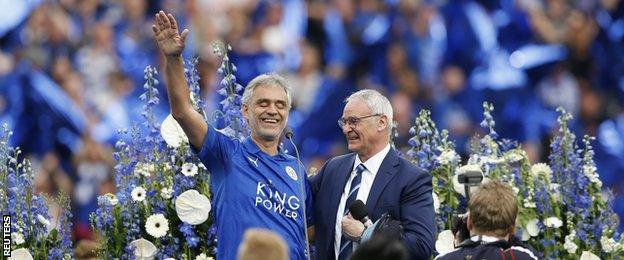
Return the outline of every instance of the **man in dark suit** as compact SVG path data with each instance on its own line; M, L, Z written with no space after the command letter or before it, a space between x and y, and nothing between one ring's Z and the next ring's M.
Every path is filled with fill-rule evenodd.
M349 204L358 199L365 203L369 211L369 218L373 221L378 220L383 213L388 213L395 219L401 222L403 228L401 239L410 252L411 259L428 259L432 254L436 233L436 229L432 195L432 181L430 175L399 156L389 143L392 125L392 108L387 98L373 90L361 90L347 98L342 117L338 123L346 137L349 149L352 153L332 158L326 162L317 175L311 178L315 204L314 206L316 259L347 259L356 247L365 227L361 222L352 218L348 212Z

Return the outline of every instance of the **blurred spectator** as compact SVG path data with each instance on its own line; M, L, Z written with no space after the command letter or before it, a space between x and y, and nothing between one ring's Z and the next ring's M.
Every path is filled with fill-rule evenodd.
M288 246L279 235L269 230L263 229L249 229L245 232L243 240L238 250L238 260L262 260L266 259L279 260L284 260L288 259Z
M581 95L577 81L570 72L566 70L561 66L556 66L548 76L538 83L536 89L537 95L546 107L552 110L556 109L558 107L562 107L575 116L577 116L579 112Z
M316 96L316 93L321 84L321 76L319 55L319 51L312 45L306 42L301 42L302 57L300 66L296 73L290 74L286 77L293 90L293 107L298 110L307 114L310 111Z

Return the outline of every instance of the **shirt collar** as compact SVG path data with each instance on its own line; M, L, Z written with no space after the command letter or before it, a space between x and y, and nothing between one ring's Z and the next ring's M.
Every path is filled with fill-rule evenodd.
M243 144L246 150L253 154L257 154L255 155L261 154L268 157L274 157L270 155L261 150L258 146L252 139L250 136L244 139ZM283 158L287 158L286 153L285 155L284 151L281 146L278 146L278 154L275 156L279 156Z
M367 170L374 176L375 176L379 169L384 159L388 153L390 149L390 144L387 144L383 149L376 154L371 157L365 162L363 163ZM355 164L354 163L354 168L361 163L362 163L360 157L359 159L359 155L356 155Z

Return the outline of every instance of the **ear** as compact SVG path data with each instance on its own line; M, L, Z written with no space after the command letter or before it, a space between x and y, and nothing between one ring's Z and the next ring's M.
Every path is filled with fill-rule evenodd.
M388 127L388 119L386 115L381 115L380 117L379 115L378 131L380 132L385 131Z
M248 120L249 110L249 108L247 104L242 104L241 108L241 112L242 112L244 118Z
M474 229L474 225L470 216L470 214L468 214L467 217L467 227L469 231L472 231Z

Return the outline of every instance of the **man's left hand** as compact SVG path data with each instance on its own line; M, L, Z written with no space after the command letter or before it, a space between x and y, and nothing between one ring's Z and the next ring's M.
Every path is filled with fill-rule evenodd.
M356 220L349 214L342 218L342 223L341 221L343 235L349 239L355 242L359 242L359 240L365 229L365 225L358 220Z

